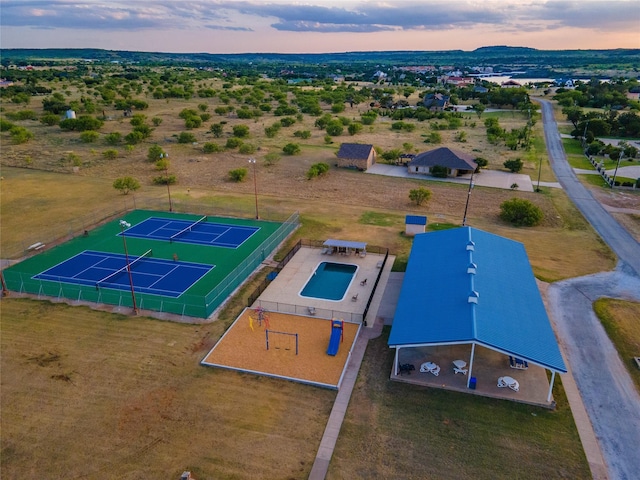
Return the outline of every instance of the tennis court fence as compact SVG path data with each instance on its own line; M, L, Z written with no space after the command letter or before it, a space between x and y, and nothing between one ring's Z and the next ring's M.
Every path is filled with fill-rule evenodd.
M40 232L30 233L12 243L4 238L2 246L2 259L18 259L28 254L38 253L28 247L38 244L42 244L48 247L63 243L84 234L84 233L137 209L164 212L168 212L168 202L163 198L138 197L134 195L122 196L122 204L117 208L97 210L65 221L56 222L47 226L46 232ZM172 204L173 212L201 215L253 219L255 214L251 207L243 208L234 204L220 205L200 202L193 200L173 199ZM262 220L281 222L286 221L289 215L283 212L281 208L272 208L266 205L261 207L260 216ZM1 269L9 266L10 262L2 262Z
M179 299L173 299L135 292L138 308L191 317L208 318L215 310L239 285L243 283L258 266L264 260L298 227L300 221L298 212L294 212L261 244L252 253L205 296L182 294ZM2 272L9 290L44 297L52 297L61 301L65 299L80 302L86 302L124 307L132 307L133 303L130 292L103 288L98 289L93 286L66 283L62 281L34 279L19 272L10 269Z

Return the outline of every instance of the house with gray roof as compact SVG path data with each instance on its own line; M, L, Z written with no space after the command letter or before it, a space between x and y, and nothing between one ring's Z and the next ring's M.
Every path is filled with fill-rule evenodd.
M412 174L420 174L433 175L432 169L437 166L447 168L447 177L456 177L463 174L469 174L476 170L477 165L473 156L463 152L453 150L447 147L441 147L436 149L418 154L408 163L408 172Z
M450 96L439 93L430 93L424 96L423 103L424 107L432 111L442 111L450 106Z
M337 160L335 165L339 167L357 169L361 171L365 171L375 163L376 159L376 153L372 144L343 143L336 155Z

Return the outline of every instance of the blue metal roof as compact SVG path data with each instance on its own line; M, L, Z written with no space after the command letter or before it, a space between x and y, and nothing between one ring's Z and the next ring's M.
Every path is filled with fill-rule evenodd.
M405 224L420 225L426 225L427 223L427 216L407 215L406 216Z
M475 343L528 361L558 372L567 371L522 243L469 227L460 228L415 235L388 343L392 347L399 346L454 343ZM478 303L470 302L472 296Z

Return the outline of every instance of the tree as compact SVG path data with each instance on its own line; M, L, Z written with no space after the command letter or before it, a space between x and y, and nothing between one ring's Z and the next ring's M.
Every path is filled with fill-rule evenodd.
M355 135L361 132L363 128L363 124L359 122L352 122L348 127L348 131L351 136Z
M181 132L178 136L178 143L184 144L189 143L194 143L196 142L196 138L194 134L187 132Z
M147 157L148 161L153 162L155 162L164 157L165 153L161 146L157 145L159 144L155 144L150 147L149 146Z
M575 106L567 106L562 109L562 113L567 116L567 120L571 121L575 129L578 129L578 123L582 120L583 116L583 112L582 108Z
M296 155L300 153L301 149L299 145L294 143L288 143L288 144L284 146L282 150L284 154L289 155Z
M246 125L236 125L232 127L233 133L235 137L241 138L245 138L249 136L249 127Z
M486 107L484 104L480 103L476 104L471 108L471 109L477 113L479 119L482 115L486 109Z
M524 199L514 198L503 202L500 206L501 210L500 217L504 220L511 223L516 226L534 226L540 223L544 217L542 210L531 202Z
M481 168L485 168L488 164L488 160L484 158L480 157L477 157L475 160L477 167L475 171L475 173L479 173Z
M523 167L523 161L519 158L515 159L508 160L503 163L504 167L511 171L512 173L516 173L521 171Z
M327 124L326 128L326 131L328 135L333 136L338 136L342 135L343 131L343 123L338 120L332 120Z
M222 149L219 145L213 142L208 142L203 145L203 153L207 153L207 154L220 152Z
M113 187L117 190L119 190L122 194L126 195L130 192L138 190L141 186L138 180L134 178L129 176L118 178L113 182Z
M421 206L423 203L428 202L431 196L431 191L423 187L418 187L420 188L410 190L409 195L410 200L416 203L417 206Z
M210 128L210 132L215 136L213 137L219 138L222 136L223 132L223 124L221 123L213 123Z

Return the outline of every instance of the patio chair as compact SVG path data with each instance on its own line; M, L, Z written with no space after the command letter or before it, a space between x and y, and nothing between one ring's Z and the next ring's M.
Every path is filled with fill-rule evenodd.
M315 307L309 306L308 309L308 313L313 316L317 315L316 314L316 312Z
M358 293L356 293L356 294L352 296L351 300L355 302L356 300L357 302L358 297Z
M512 390L518 392L519 390L519 381L518 383L515 379L512 383L508 384L508 387Z
M528 362L522 359L515 357L509 356L510 367L514 369L524 370L528 369Z
M501 388L507 387L507 383L505 382L503 377L499 377L498 379L497 386Z
M364 280L360 282L361 287L362 286L366 286L367 282L367 278L364 279Z

